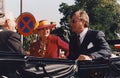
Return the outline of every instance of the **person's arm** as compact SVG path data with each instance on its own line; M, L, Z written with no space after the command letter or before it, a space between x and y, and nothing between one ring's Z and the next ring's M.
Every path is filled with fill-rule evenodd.
M69 52L69 47L68 43L67 43L64 41L60 39L62 38L58 37L57 37L59 49L60 47L64 52L65 50L65 56L68 56Z
M96 36L94 37L96 37L93 42L94 46L94 48L92 48L86 51L85 53L89 52L88 53L90 54L86 55L83 55L83 54L78 57L77 60L90 60L104 58L109 58L111 55L111 50L109 46L104 37L105 37L104 33L100 31L99 31L95 34ZM95 51L91 49L97 49Z
M111 55L111 50L108 43L107 42L104 37L105 37L104 33L100 31L99 31L96 36L95 43L97 49L99 49L95 52L93 52L89 55L95 58L93 59L104 58L109 58Z
M23 51L22 44L20 39L20 35L14 32L9 36L8 41L8 46L11 51L18 53L23 53Z

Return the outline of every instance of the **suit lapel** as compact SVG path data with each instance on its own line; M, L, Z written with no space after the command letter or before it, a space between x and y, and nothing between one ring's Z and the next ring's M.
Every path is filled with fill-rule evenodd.
M92 36L90 35L91 31L92 30L88 30L84 39L83 40L82 44L81 42L81 47L87 48L87 44L88 45L90 41Z

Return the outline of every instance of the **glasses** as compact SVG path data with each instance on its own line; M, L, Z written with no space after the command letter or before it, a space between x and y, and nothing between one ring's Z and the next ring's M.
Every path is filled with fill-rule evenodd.
M83 19L73 20L75 19L71 20L70 19L70 23L75 23L83 21Z
M0 18L3 18L5 15L2 13L0 13Z

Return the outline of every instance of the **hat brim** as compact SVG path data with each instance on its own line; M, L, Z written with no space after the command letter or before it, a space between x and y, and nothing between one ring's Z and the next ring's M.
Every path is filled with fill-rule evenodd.
M43 29L46 28L52 29L52 28L56 26L54 25L43 25L45 26L38 27L37 30Z

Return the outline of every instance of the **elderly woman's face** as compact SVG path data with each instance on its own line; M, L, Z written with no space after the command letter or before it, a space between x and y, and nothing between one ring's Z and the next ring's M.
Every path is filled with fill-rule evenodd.
M40 30L38 30L38 35L39 33L40 37L48 37L50 34L50 29L48 28L44 28Z

